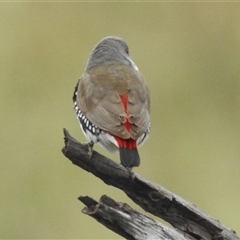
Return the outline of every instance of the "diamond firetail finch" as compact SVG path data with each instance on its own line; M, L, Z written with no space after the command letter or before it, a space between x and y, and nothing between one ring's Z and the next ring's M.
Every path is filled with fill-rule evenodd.
M119 151L121 164L125 167L130 168L140 165L140 159L137 146L141 144L147 139L150 129L150 97L147 83L135 64L129 55L129 49L127 44L122 38L110 36L103 39L95 46L91 53L87 63L85 71L76 85L73 97L74 107L83 132L89 141L89 146L93 146L94 143L98 143L110 151Z

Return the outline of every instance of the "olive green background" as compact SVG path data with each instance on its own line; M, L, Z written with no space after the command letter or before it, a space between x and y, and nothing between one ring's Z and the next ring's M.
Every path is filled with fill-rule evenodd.
M118 201L126 202L132 207L142 211L120 191L104 184L99 179L75 166L62 155L63 137L62 128L66 127L74 137L84 143L85 139L79 127L72 105L72 95L74 87L84 70L88 56L96 43L102 38L109 35L119 36L127 41L130 49L130 55L148 81L151 94L151 110L152 126L149 140L139 149L142 161L140 166L135 172L163 186L191 202L224 224L240 233L240 26L240 3L99 3L87 3L61 2L55 3L9 2L0 4L0 81L1 141L0 194L1 198L0 211L0 238L32 238L122 239L120 237L81 212L83 204L76 199L80 195L88 195L98 200L102 194L106 194ZM110 154L100 147L95 145L95 149L119 162L118 154Z

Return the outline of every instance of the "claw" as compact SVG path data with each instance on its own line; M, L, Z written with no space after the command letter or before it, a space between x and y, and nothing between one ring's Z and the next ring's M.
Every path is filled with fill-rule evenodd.
M84 144L88 149L88 153L86 154L89 156L89 160L91 158L93 151L94 142L92 141L89 142Z
M125 168L129 171L130 177L133 181L135 177L135 173L132 171L133 167L127 167Z

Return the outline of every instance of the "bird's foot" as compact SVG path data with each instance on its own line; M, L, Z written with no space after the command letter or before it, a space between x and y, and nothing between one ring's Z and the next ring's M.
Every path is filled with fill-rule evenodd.
M84 147L85 145L88 149L88 153L86 154L89 156L89 160L91 158L93 151L94 142L92 141L89 142L84 144Z
M133 181L135 177L135 173L132 171L133 167L127 167L125 168L129 171L130 177Z

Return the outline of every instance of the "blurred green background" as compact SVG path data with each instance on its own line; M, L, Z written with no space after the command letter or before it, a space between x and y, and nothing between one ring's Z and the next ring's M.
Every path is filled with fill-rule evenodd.
M120 36L127 41L130 48L130 55L148 81L151 94L152 107L151 111L152 125L149 141L139 149L142 159L141 166L134 171L165 187L189 201L224 224L240 233L240 78L240 3L72 3L34 3L0 3L0 60L1 156L1 173L0 238L35 238L122 239L118 235L105 228L93 219L81 213L83 206L76 198L80 195L88 195L98 200L102 194L107 194L118 201L126 202L135 208L140 209L120 191L104 184L92 175L71 164L62 154L63 138L62 128L66 127L74 137L84 143L85 139L79 127L72 105L72 94L78 79L84 71L87 59L94 45L102 38L108 35ZM110 154L100 147L95 145L95 149L119 162L118 154Z

